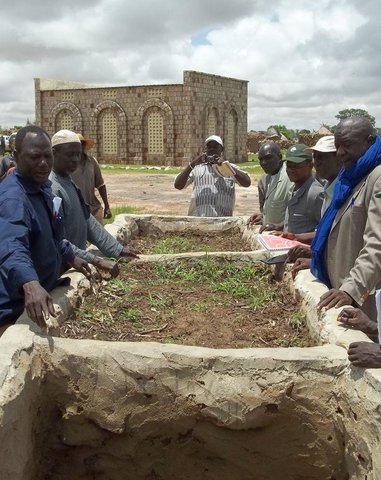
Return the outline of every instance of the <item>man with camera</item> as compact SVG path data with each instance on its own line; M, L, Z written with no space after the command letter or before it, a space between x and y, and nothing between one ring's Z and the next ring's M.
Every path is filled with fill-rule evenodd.
M222 138L216 135L212 135L205 140L205 151L199 156L188 164L182 172L176 177L174 185L176 189L182 190L193 182L193 191L190 205L188 215L193 216L211 217L232 216L235 202L235 182L244 187L249 187L251 183L250 176L235 165L226 161L223 156L223 143Z

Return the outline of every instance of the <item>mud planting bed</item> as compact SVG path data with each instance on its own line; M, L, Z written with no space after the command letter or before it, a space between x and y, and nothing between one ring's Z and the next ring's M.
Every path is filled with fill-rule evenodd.
M311 346L311 342L298 303L290 293L289 288L285 283L272 281L270 269L259 264L231 262L219 259L206 258L198 261L178 261L174 263L131 263L123 266L120 277L109 281L95 289L95 293L85 298L82 305L61 328L61 335L66 337L121 341L152 341L219 348Z
M252 250L251 245L242 239L242 232L237 228L227 231L222 231L217 233L197 232L159 232L145 236L140 236L133 238L128 245L144 254L172 254L188 252L205 252L242 251L248 251Z

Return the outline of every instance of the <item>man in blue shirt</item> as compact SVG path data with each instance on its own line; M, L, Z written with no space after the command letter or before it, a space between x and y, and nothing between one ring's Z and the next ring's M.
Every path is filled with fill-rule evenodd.
M15 156L18 168L0 184L0 336L9 325L14 323L25 308L30 318L43 328L46 324L44 319L55 314L52 298L48 292L60 284L59 277L66 266L73 267L90 278L91 272L86 262L74 256L70 243L66 240L59 241L57 229L58 216L53 205L53 198L48 177L52 167L53 156L50 138L44 130L35 126L27 126L18 131L15 142Z

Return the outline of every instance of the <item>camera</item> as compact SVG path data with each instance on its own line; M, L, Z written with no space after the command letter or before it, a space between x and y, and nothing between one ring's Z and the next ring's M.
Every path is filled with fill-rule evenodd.
M208 155L210 156L206 156L205 161L205 163L212 164L217 163L217 158L213 155Z

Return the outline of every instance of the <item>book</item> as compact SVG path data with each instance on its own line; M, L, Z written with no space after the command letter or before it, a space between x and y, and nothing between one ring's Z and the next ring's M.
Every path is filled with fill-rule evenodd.
M214 164L213 167L221 176L226 177L231 177L235 175L235 173L231 166L229 161L225 161L220 164Z
M292 248L296 246L300 246L309 247L309 245L303 243L296 240L291 240L280 236L268 234L258 234L257 239L262 246L266 249L271 252L276 251L287 251Z

